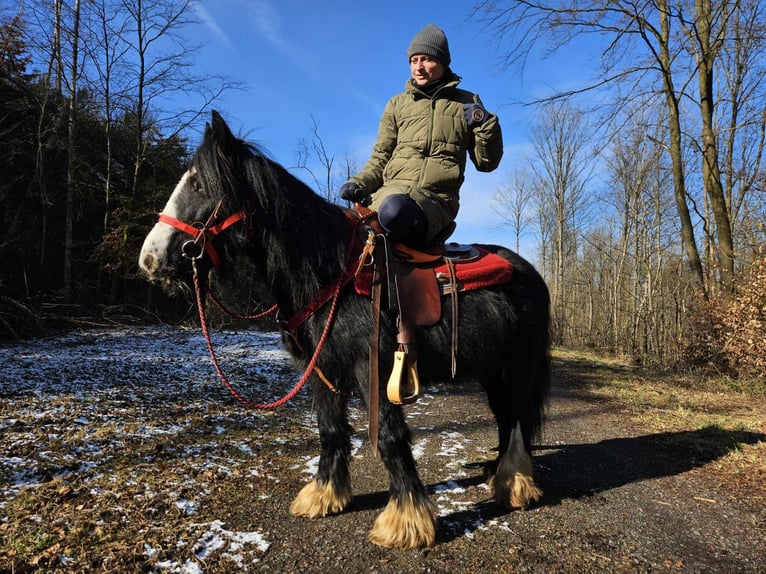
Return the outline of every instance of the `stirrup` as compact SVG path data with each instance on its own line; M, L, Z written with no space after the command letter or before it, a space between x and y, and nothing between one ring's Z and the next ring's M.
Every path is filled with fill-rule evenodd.
M405 351L396 351L394 357L394 363L392 371L387 384L387 396L390 402L397 405L408 404L415 402L419 394L419 377L417 371L417 362L410 360Z

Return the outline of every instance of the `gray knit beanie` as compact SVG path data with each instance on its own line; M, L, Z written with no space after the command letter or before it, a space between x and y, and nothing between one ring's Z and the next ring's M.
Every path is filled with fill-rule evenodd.
M451 59L449 49L448 41L444 32L439 28L433 24L429 24L422 29L413 39L407 51L408 59L417 54L423 54L434 57L446 66L449 66Z

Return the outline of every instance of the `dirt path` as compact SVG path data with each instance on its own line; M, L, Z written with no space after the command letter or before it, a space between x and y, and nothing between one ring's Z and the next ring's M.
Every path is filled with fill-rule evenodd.
M766 573L766 411L762 401L687 385L683 381L640 378L635 370L573 354L556 353L554 386L546 430L534 457L538 482L546 494L538 507L508 514L493 503L482 479L481 463L491 457L496 438L482 394L475 388L456 390L442 384L407 408L419 470L441 513L435 547L418 551L391 551L369 544L366 535L386 501L387 479L381 463L371 455L366 438L366 417L359 405L354 405L352 423L357 430L352 468L353 503L346 513L317 521L290 517L289 502L311 475L318 446L307 393L274 414L241 410L209 377L209 364L183 364L188 348L152 360L174 365L162 384L137 367L143 359L117 356L114 370L124 376L115 382L109 366L90 364L96 343L114 349L118 338L106 342L102 336L51 345L80 349L82 359L68 359L78 388L40 391L41 382L29 382L30 390L1 387L0 428L11 451L0 457L0 572L176 572L180 573L277 572L436 572L679 572ZM235 373L248 373L250 355L234 340L224 340L222 361ZM6 348L6 373L24 374L33 362ZM294 375L278 359L261 378L289 381ZM24 473L35 479L19 487ZM184 332L182 344L194 348ZM143 373L133 381L127 373Z
M665 409L650 405L636 406L592 392L606 379L626 380L631 371L572 358L556 360L556 378L547 427L534 461L545 496L539 507L523 512L505 513L488 499L489 492L473 464L489 459L495 439L479 388L458 394L443 388L409 408L421 474L439 506L441 515L436 547L418 552L382 550L364 542L366 532L386 500L380 463L372 458L365 443L355 460L352 473L356 496L348 514L324 520L304 521L284 515L296 483L269 513L280 515L270 531L273 544L263 562L264 570L342 572L720 572L766 572L766 457L765 436L759 432L726 429L693 421L694 415L683 408L667 413L666 430L657 431L655 417L662 419ZM719 405L729 422L742 429L745 420L764 420L763 413L736 401ZM648 393L672 392L651 387ZM735 409L745 413L738 424Z

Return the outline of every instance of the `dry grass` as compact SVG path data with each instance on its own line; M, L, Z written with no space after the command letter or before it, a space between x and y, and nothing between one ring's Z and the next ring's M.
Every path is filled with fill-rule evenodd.
M732 496L758 496L766 502L766 440L736 442L736 437L766 436L766 400L749 392L733 389L729 379L695 379L688 376L673 376L649 373L615 359L606 359L584 352L558 349L553 357L561 362L560 366L591 364L585 384L588 393L601 400L619 403L633 425L653 433L706 429L705 433L695 435L697 442L687 445L690 451L706 452L719 446L722 441L735 441L728 453L714 462L705 472L717 472L723 481L729 483Z
M0 402L0 426L6 451L0 465L0 573L172 572L177 565L204 563L205 574L245 571L236 560L244 559L255 571L266 550L255 543L239 544L236 534L213 524L218 519L231 521L228 528L254 529L247 510L256 495L289 501L299 489L306 461L316 454L314 425L308 418L306 400L272 414L239 410L217 384L209 384L209 366L202 356L201 374L178 374L189 361L183 352L178 358L162 355L161 362L174 362L169 375L157 376L153 362L142 371L142 363L133 364L134 380L128 380L123 357L118 357L112 374L109 360L69 375L72 384L59 382L63 375L40 360L39 387L19 390L18 384L2 388L9 393ZM679 378L654 377L619 362L573 352L556 351L556 376L573 384L599 402L617 404L636 427L655 432L705 428L707 432L695 435L711 443L687 446L699 449L715 448L715 442L736 440L738 433L766 433L763 401ZM695 472L715 473L734 495L763 496L766 483L766 442L737 445ZM212 533L225 544L219 551L203 556L204 538ZM289 369L271 378L280 393L295 376ZM287 516L287 506L273 509L275 516ZM157 565L172 561L176 566L164 569Z

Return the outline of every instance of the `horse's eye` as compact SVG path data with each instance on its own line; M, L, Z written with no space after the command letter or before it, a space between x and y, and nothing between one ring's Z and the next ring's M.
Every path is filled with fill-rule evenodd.
M201 186L199 178L194 175L193 175L188 178L187 186L190 188L195 192L197 192L200 190Z

